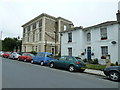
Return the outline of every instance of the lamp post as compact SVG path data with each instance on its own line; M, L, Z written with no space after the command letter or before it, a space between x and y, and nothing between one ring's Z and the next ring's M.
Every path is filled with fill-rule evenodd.
M0 50L2 50L2 32L1 30L0 41Z
M56 33L58 32L54 31L55 35L55 56L56 54Z
M46 52L47 40L45 40L45 52Z

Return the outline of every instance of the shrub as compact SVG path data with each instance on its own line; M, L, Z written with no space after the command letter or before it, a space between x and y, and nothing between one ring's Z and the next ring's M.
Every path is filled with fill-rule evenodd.
M29 52L35 55L38 53L35 51L33 51Z
M98 64L98 59L97 58L93 60L93 64Z
M86 64L87 60L86 58L82 60L84 61L82 62L85 62Z
M117 66L113 63L111 63L111 66Z
M88 61L90 62L88 63L93 64L94 61L92 59Z

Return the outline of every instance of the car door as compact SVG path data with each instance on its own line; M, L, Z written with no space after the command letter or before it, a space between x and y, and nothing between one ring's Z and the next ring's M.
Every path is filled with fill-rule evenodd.
M73 63L74 59L71 57L66 57L66 60L64 61L65 65L64 63L65 68L69 68L69 65Z
M36 58L36 62L40 63L43 59L44 61L45 54L43 53L39 53L37 57Z
M65 68L65 63L66 57L63 56L59 58L57 62L57 66L61 68Z
M21 60L24 60L26 58L27 54L25 53L21 56Z
M26 61L30 61L31 59L31 54L28 54L26 59L28 60Z
M44 58L45 62L48 63L51 61L49 60L53 60L53 54L46 54Z

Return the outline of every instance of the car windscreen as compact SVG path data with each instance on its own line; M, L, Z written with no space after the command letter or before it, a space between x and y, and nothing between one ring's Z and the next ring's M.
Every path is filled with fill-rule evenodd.
M51 54L47 54L47 57L52 58L53 58L53 55Z
M45 54L43 53L38 53L37 56L44 57L45 57Z
M74 57L75 59L82 63L84 63L80 57Z
M29 54L27 55L33 57L35 55L31 54Z

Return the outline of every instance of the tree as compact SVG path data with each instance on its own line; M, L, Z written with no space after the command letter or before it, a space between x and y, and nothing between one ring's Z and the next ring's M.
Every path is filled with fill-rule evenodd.
M2 42L2 50L5 51L14 51L15 48L16 50L16 52L18 48L21 50L22 41L20 40L17 39L19 38L13 38L7 37L9 38L5 38Z

